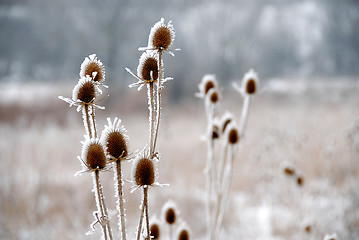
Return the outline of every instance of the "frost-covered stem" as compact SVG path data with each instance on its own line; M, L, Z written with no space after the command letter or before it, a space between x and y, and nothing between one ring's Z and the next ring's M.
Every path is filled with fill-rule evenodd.
M121 161L119 160L117 160L115 164L116 164L116 176L117 180L115 184L116 186L118 200L117 201L117 208L119 212L119 216L118 214L119 220L120 230L122 234L122 240L126 240L126 233L125 212L123 194L122 185L122 178Z
M107 226L104 222L105 218L104 213L103 206L101 198L100 186L99 179L99 170L95 170L93 173L94 184L95 190L95 199L96 197L98 211L100 215L100 224L102 228L103 232L103 236L105 240L107 240L107 229L106 231Z
M138 227L137 240L140 240L140 238L142 227L142 223L144 214L145 202L143 198L141 206L141 210L140 219Z
M250 103L250 100L251 96L247 94L244 97L244 101L243 103L241 115L240 122L239 132L241 137L245 134L244 133L247 123L249 110Z
M146 239L150 239L150 235L149 220L148 202L148 187L145 187L144 190L144 205L146 209L145 212L146 210L146 221L147 235Z
M211 212L212 206L212 192L213 180L212 175L214 166L213 165L214 161L213 154L213 149L212 132L213 124L214 112L213 105L208 102L206 102L206 111L208 123L207 132L207 148L208 146L207 153L208 151L207 159L207 163L205 172L206 176L206 209L207 231L207 239L208 239L212 240L213 238L212 233L213 235L212 222L212 216Z
M222 186L224 175L224 167L228 150L228 143L227 139L223 139L222 144L221 154L220 156L218 169L217 182L217 193L218 195L222 193L220 192L223 192Z
M157 140L159 128L160 121L161 105L161 95L162 85L163 73L162 68L163 70L162 61L162 50L160 50L159 53L158 66L159 74L157 84L157 109L155 132L154 143L153 147L153 151L155 151L156 147Z
M151 82L149 84L147 95L148 93L148 101L149 107L148 105L149 111L149 121L150 133L149 140L150 154L151 158L153 154L154 153L153 144L155 122L154 115L155 110L154 101L154 84L155 83Z
M91 109L91 114L93 127L94 137L97 138L97 131L96 127L95 114L95 108L92 104Z
M90 139L92 138L92 133L90 121L89 116L89 105L87 104L85 104L83 109L83 113L85 128L86 129Z
M169 240L173 240L173 228L171 223L169 226Z
M104 216L106 223L109 239L111 240L113 239L112 234L112 232L109 219L108 218L108 210L106 206L104 197L102 189L103 189L99 180L100 192L100 196L101 198L104 211Z
M218 222L216 228L216 232L219 236L222 229L223 219L225 212L226 207L229 194L229 192L232 180L233 170L233 164L235 151L235 147L231 145L230 145L228 151L229 149L229 152L227 164L226 169L226 173L224 177L224 182L222 186L223 192L222 200L221 201L220 205L220 209L218 217Z

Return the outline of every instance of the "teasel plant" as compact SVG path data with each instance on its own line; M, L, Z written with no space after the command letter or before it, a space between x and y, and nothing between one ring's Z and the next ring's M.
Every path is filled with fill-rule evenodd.
M81 142L83 144L81 157L78 157L83 169L74 175L79 175L85 172L91 172L92 174L97 211L93 212L95 220L91 225L91 231L87 232L90 234L96 230L94 226L98 223L102 227L103 239L108 240L106 239L112 240L112 232L108 216L108 211L105 202L99 175L101 171L108 169L106 166L106 157L104 148L97 136L97 131L95 117L95 107L102 109L105 108L95 104L102 99L98 98L102 92L101 87L105 79L105 69L103 64L94 53L88 57L87 56L81 65L79 82L75 86L72 93L72 99L61 96L58 98L66 102L71 106L77 106L77 110L78 112L82 110L82 114L85 131L85 141Z
M104 128L101 135L101 142L105 148L108 163L113 163L114 173L115 195L117 199L117 209L119 213L118 216L119 219L118 224L121 234L122 240L126 240L127 237L125 212L123 190L122 167L121 168L122 162L127 161L131 159L128 149L128 138L125 127L121 123L121 119L116 117L112 122L110 118L107 118L108 124Z
M238 128L232 113L226 112L219 121L216 111L218 107L221 96L219 92L218 83L214 74L206 74L199 85L199 91L196 96L204 99L205 108L207 120L207 128L205 138L207 145L207 159L205 171L206 177L206 203L205 207L206 211L207 239L220 239L225 211L227 206L229 193L233 174L233 164L240 140L243 138L248 118L250 102L251 97L257 92L259 80L256 73L252 69L243 77L241 87L237 83L233 83L233 87L239 92L244 99ZM220 139L222 143L221 154L215 154L215 144ZM215 158L219 155L219 159Z
M148 164L157 162L159 159L159 154L156 149L161 113L161 93L165 82L173 78L164 78L164 73L163 52L167 52L174 57L173 51L178 49L172 49L171 47L175 38L175 32L171 20L167 25L162 17L152 28L151 28L148 41L148 46L139 48L140 51L144 51L139 60L139 64L137 68L137 74L133 73L129 68L125 68L131 75L137 79L137 82L129 85L130 88L137 87L138 91L146 86L147 88L148 105L149 113L149 138L147 146L148 150L144 149L137 159L147 159ZM144 238L150 238L149 230L148 203L148 187L155 183L144 184L135 177L133 176L134 188L143 188L143 200L141 206L141 211L137 234L137 239L140 239L142 228L142 223L145 212L146 219L147 236ZM138 169L140 160L138 160L133 162L133 172Z

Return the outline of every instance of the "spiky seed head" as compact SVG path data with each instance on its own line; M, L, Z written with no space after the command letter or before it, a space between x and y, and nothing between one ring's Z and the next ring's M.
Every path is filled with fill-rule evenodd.
M169 50L169 48L172 44L174 40L175 36L175 34L173 26L171 22L171 21L166 25L163 18L160 18L162 19L158 22L152 27L150 32L148 46L151 48L155 48L153 49L161 51L164 50Z
M175 203L171 200L168 200L164 205L162 209L162 212L164 220L166 223L171 225L175 223L176 221L177 216L179 213L179 212Z
M141 186L148 186L152 185L155 181L155 169L154 162L147 157L139 157L134 161L133 166L133 170L132 172L133 176L132 176L134 181L136 185Z
M292 176L295 174L295 170L293 168L289 167L285 167L284 169L284 173L287 175Z
M227 127L233 120L233 115L231 113L227 112L222 116L221 120L222 132L223 133L225 133Z
M239 141L239 137L240 139L239 134L237 128L233 127L230 130L229 128L228 135L228 142L233 145L238 143Z
M251 95L256 93L257 91L259 81L256 71L255 73L253 69L249 69L251 70L245 74L242 81L242 88L245 94Z
M216 104L217 103L219 99L219 95L217 91L212 88L213 89L210 89L209 93L208 91L210 101L212 104Z
M213 126L212 135L212 140L218 139L220 137L219 132L219 130L218 126L214 124Z
M87 76L88 77L81 78L73 90L73 100L76 101L78 100L84 103L90 104L96 97L97 95L98 94L95 86L93 81Z
M98 139L88 139L84 142L82 152L82 157L83 161L84 161L89 169L90 170L101 170L105 168L106 166L106 158L103 146L102 145Z
M95 82L99 83L104 81L105 79L105 68L102 62L98 59L97 60L96 54L92 54L85 58L85 59L81 65L80 73L80 77L90 76L93 80Z
M189 234L188 230L184 229L180 231L178 238L178 240L189 240Z
M137 73L139 77L143 79L148 81L151 80L157 80L158 78L158 71L159 73L158 65L158 61L156 57L153 53L149 52L144 52L141 56L139 60L139 64L137 69Z
M126 140L125 139L121 132L111 132L108 136L107 145L106 143L107 153L109 154L117 159L121 157L122 158L123 158L127 157L128 153Z
M150 233L151 239L159 239L160 237L160 228L158 223L152 223L150 226Z
M303 177L299 176L298 175L296 182L297 180L297 185L299 186L303 186L304 182L304 181Z
M198 95L201 97L202 97L206 96L211 89L216 89L218 84L217 83L216 76L212 74L205 74L202 79L200 84L198 86L200 91Z

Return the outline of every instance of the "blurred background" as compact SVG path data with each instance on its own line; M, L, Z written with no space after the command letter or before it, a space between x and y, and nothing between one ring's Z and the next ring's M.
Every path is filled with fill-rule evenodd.
M161 160L159 164L160 182L171 183L171 187L154 189L150 195L151 211L160 218L162 204L169 199L176 200L183 220L191 226L193 239L204 239L205 235L203 170L206 156L206 146L200 139L206 128L203 102L193 96L202 77L206 73L215 73L222 89L222 102L218 110L218 116L229 110L239 119L241 98L231 87L233 81L239 82L250 68L254 68L261 81L259 94L253 99L247 134L238 152L230 205L225 224L224 239L324 239L326 234L337 233L339 239L359 239L359 163L359 2L330 0L272 0L263 2L259 0L139 1L107 0L1 0L0 5L0 183L0 239L98 239L101 234L86 236L95 208L90 175L72 177L81 167L75 156L80 154L84 131L80 114L56 97L60 96L71 97L73 87L78 82L80 66L86 56L95 52L105 65L107 90L101 103L107 110L97 110L97 123L100 131L106 123L106 117L119 116L128 130L132 150L143 149L147 140L147 107L146 92L127 88L135 80L124 70L127 66L135 72L141 52L136 49L147 44L150 28L163 16L166 22L172 19L176 34L173 47L182 49L175 56L165 55L165 75L175 79L165 84L159 146ZM126 184L129 232L133 238L138 216L139 192L130 194ZM280 170L284 163L294 166L305 180L304 186L298 186ZM104 173L103 183L109 207L115 210L111 171ZM131 163L127 163L125 177L129 180ZM116 213L113 211L112 222L116 227Z

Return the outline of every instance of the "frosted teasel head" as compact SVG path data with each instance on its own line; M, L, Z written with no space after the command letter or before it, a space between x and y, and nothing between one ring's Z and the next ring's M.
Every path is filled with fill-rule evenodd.
M165 223L171 225L175 224L179 214L179 211L174 201L172 200L168 200L164 205L162 209L162 215Z
M240 135L239 131L234 122L230 122L232 123L229 123L227 127L226 126L225 137L227 142L231 145L238 145L240 139Z
M259 79L256 72L252 69L250 69L244 76L242 80L241 87L240 87L235 83L233 83L233 87L244 96L249 95L253 95L257 93L258 91L259 83Z
M216 78L217 77L213 74L205 74L202 79L200 84L198 85L199 91L199 92L194 95L201 98L204 98L208 93L210 89L217 89L218 84Z
M190 236L190 230L187 224L185 223L181 223L181 224L178 229L177 232L177 239L180 240L189 240Z
M230 112L226 112L222 117L220 122L221 130L222 133L225 133L226 130L228 125L235 120L232 119L234 119L232 114Z
M152 217L150 220L150 235L151 239L152 239L156 240L160 238L161 235L159 234L161 233L160 229L160 225L161 225L158 219L156 218L158 217Z
M88 105L92 105L97 107L101 109L103 109L103 107L93 104L100 93L98 88L93 81L90 76L85 76L84 78L83 76L75 86L72 92L72 99L63 97L64 96L59 96L58 98L70 104L70 108L73 105L77 106L77 111L81 110L83 106Z
M96 54L92 54L87 57L84 60L81 65L79 74L81 78L83 77L90 76L94 82L99 84L104 82L105 80L105 68L102 62L97 58Z
M205 98L207 104L216 105L217 105L221 97L218 90L214 88L211 88L206 95Z
M115 117L112 123L111 118L107 118L108 123L102 132L101 137L101 142L105 148L105 152L108 157L109 161L126 160L128 160L128 137L126 134L127 131L123 125L121 125L121 119Z
M139 49L140 51L147 50L154 50L158 52L159 52L164 50L169 52L173 57L174 55L172 51L175 50L180 50L178 49L172 49L170 48L172 45L175 39L175 33L174 28L171 21L170 20L166 26L164 18L160 18L162 19L159 21L151 28L148 41L148 46L146 47L140 47Z
M81 143L83 144L81 157L78 157L81 163L82 163L83 169L77 173L76 174L76 175L80 174L84 172L93 171L100 170L98 171L105 170L106 168L106 157L104 148L101 142L98 138L92 138L90 139L87 135L85 141Z
M157 82L159 75L158 60L158 56L156 52L152 51L145 51L141 56L139 60L139 64L137 68L137 75L133 73L130 69L126 68L127 73L128 72L134 77L138 80L137 82L129 85L130 88L134 87L138 87L138 90L140 90L147 84ZM171 78L166 78L161 80L161 84L167 81L173 79ZM161 66L163 66L163 60L160 65ZM163 68L162 71L163 73Z

